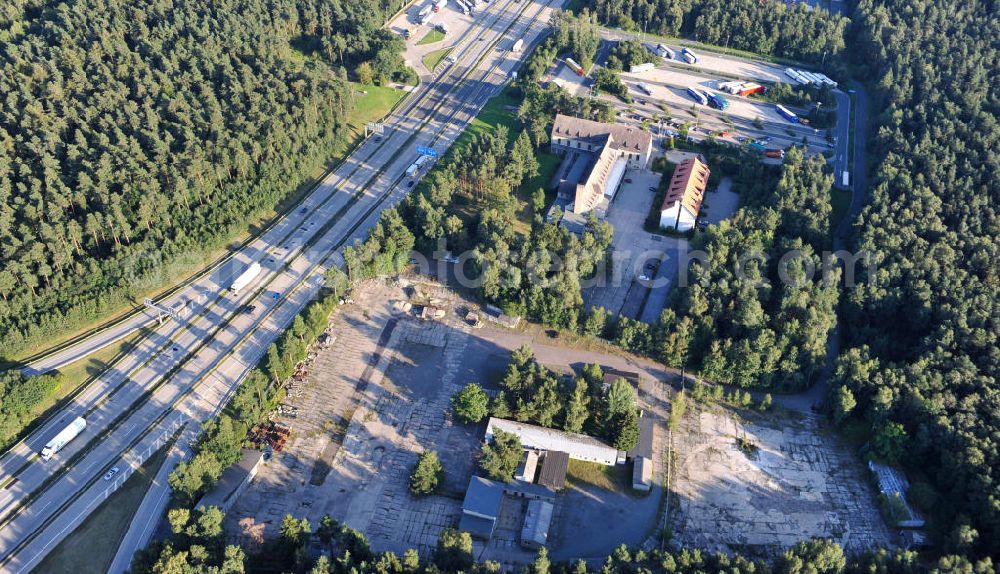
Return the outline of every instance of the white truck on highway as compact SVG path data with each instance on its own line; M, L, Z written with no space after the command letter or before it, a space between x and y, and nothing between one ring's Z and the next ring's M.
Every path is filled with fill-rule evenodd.
M76 417L68 426L63 429L51 440L47 443L41 451L40 455L43 460L48 461L57 453L69 442L79 435L86 427L86 422L83 417Z
M407 177L413 177L416 173L420 171L424 164L429 160L429 156L421 155L415 162L408 167L405 173Z
M234 280L230 288L234 295L238 295L240 290L241 290L247 286L259 275L262 270L261 266L258 262L254 262Z

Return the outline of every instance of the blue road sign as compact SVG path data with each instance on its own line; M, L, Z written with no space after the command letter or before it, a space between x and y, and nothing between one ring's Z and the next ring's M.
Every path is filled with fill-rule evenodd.
M418 154L431 157L436 158L438 154L433 148L428 147L418 146L416 150Z

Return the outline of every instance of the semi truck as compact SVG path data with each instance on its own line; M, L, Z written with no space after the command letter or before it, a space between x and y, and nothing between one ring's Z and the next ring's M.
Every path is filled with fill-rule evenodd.
M86 427L86 422L83 417L76 417L68 426L64 428L51 440L41 450L40 455L43 460L48 461L68 443L80 434Z
M646 84L641 82L636 85L638 90L639 90L648 96L652 96L652 92L650 87Z
M728 108L730 104L728 100L721 95L716 93L708 92L708 100L711 106L717 109L724 111Z
M705 95L701 91L696 89L692 87L687 88L687 93L697 102L703 105L707 105L708 101Z
M731 94L735 94L742 86L744 82L736 81L719 81L717 85L718 89L726 92Z
M433 10L433 5L427 5L422 8L418 13L418 20L422 21L428 17L432 12Z
M444 34L447 35L449 30L447 24L443 22L436 24L435 28Z
M433 3L432 8L434 12L440 12L441 8L442 8L447 4L447 0L435 0Z
M428 156L421 155L415 162L408 167L405 173L407 177L411 177L420 171L424 164L430 160Z
M681 54L685 61L690 64L695 64L699 62L699 57L692 51L685 47L681 49Z
M784 150L780 149L768 149L764 151L764 155L770 158L783 159L784 155Z
M582 66L581 66L571 58L566 58L565 62L577 75L581 76L585 76L585 71Z
M239 291L247 286L258 276L262 269L261 265L257 262L254 262L235 279L231 285L230 289L234 295L238 295Z
M761 93L765 91L765 89L762 85L753 83L746 83L741 86L736 93L738 95L744 97L757 93Z
M780 115L787 120L792 123L799 123L799 119L797 115L778 103L775 108Z
M676 59L676 55L674 51L666 45L662 44L657 44L656 48L656 52L660 57L664 59L671 60Z
M513 44L511 48L512 53L513 52L520 52L523 47L524 44L523 39L517 39Z

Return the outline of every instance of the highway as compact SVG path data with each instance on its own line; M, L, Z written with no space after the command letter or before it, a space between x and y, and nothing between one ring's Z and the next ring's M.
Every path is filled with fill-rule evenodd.
M0 493L0 568L14 572L28 571L169 436L215 414L276 337L321 287L323 272L341 263L340 249L367 234L384 209L399 202L409 189L403 172L416 158L416 146L430 146L443 152L519 64L519 54L497 50L502 38L524 38L529 44L537 40L548 25L547 7L535 0L499 0L489 5L454 52L458 60L411 95L386 122L385 136L365 142L303 202L230 259L165 303L188 300L192 314L186 319L164 323L39 430L0 459L0 478L5 486ZM85 414L89 427L50 461L43 462L34 455L69 419ZM254 260L265 268L259 277L236 296L224 292L228 283ZM124 469L111 483L101 477L112 464ZM257 307L251 314L243 310L251 302Z

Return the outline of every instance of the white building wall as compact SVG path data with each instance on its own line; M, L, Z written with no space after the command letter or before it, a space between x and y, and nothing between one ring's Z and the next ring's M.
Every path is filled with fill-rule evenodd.
M660 228L675 229L681 232L685 232L691 230L696 225L696 217L687 207L683 206L680 202L676 202L672 207L661 211L660 222Z

